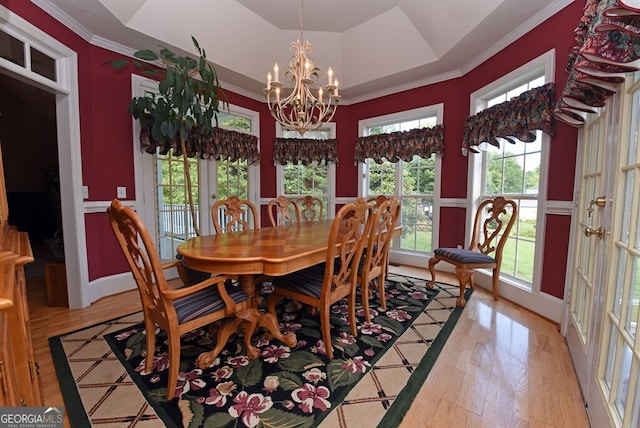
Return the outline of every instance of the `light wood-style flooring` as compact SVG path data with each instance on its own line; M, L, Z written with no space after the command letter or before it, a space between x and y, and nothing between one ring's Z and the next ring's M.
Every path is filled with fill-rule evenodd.
M574 370L564 338L560 335L557 325L503 299L495 302L488 291L478 288L469 301L436 363L401 424L403 428L432 427L542 428L561 427L581 428L589 425ZM38 362L46 406L64 406L50 354L47 338L133 312L140 308L137 290L104 298L92 304L89 308L72 310L65 308L47 306L44 278L30 278L27 282L33 341ZM425 278L430 277L427 270L407 267L391 267L405 274ZM455 283L455 278L445 273L439 273L437 280Z

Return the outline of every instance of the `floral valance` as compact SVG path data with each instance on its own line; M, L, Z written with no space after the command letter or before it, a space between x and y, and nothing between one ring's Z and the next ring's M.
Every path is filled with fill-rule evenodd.
M427 159L433 154L444 154L444 125L437 125L431 128L418 128L407 131L400 131L391 133L371 135L364 137L360 137L356 139L355 157L355 162L365 162L366 158L371 158L377 163L381 163L385 160L395 163L401 160L409 162L412 160L414 155Z
M258 137L253 135L214 127L211 133L203 134L196 128L191 130L185 143L188 157L193 157L197 156L202 159L225 160L233 161L240 160L246 160L251 164L259 162L260 156L258 149ZM178 137L167 141L157 141L152 137L149 122L143 123L140 136L141 148L145 152L153 154L159 148L159 154L167 154L171 148L174 156L181 156L182 152Z
M274 145L274 163L284 165L288 163L308 165L315 161L319 163L332 161L338 164L338 151L337 147L338 143L338 139L319 139L289 138L276 138Z
M559 120L577 127L584 123L586 113L594 113L606 104L606 100L618 90L625 79L625 73L640 70L640 3L636 0L586 0L583 15L574 32L575 43L567 63L566 70L569 74L566 85L558 100L554 113Z
M536 138L535 131L540 130L554 137L555 127L553 111L555 100L554 83L549 83L523 93L513 99L486 109L473 116L466 118L465 123L463 149L467 149L472 152L478 152L476 146L485 142L500 148L499 137L513 143L517 139L523 142L533 142Z

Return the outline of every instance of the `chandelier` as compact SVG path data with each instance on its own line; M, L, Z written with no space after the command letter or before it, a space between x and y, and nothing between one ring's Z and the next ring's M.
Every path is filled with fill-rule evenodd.
M338 91L338 80L333 78L333 70L329 67L327 73L328 81L326 86L318 88L316 97L312 92L312 87L320 77L320 71L306 54L312 52L312 44L303 38L303 0L300 0L300 38L290 44L290 50L295 54L284 74L285 83L291 83L293 87L289 95L283 96L284 84L279 79L279 68L277 62L274 66L273 77L270 71L267 75L267 86L265 90L268 106L272 116L286 129L298 131L302 135L307 131L318 129L325 123L330 121L334 115L340 98Z

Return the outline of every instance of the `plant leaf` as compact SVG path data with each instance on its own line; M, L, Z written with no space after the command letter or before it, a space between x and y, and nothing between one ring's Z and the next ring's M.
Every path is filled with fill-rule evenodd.
M151 61L155 61L159 59L159 58L158 54L151 50L141 50L134 53L134 57L144 60Z
M119 60L107 61L102 64L105 65L111 65L112 68L117 69L121 69L125 67L129 64L129 61L125 59L117 59Z

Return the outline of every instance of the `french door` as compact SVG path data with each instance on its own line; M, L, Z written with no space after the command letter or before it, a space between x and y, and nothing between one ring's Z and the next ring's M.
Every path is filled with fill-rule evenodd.
M567 313L566 337L582 393L583 397L587 397L593 381L594 362L600 346L598 333L603 309L603 298L605 291L605 259L607 255L605 247L610 231L609 223L611 203L607 195L612 195L610 175L606 166L615 152L615 147L607 136L607 111L604 107L598 114L590 115L583 129L577 185L579 192L576 208L577 224L574 228L574 257L569 305Z
M134 128L134 150L136 162L136 195L143 218L153 236L161 258L168 259L175 257L177 247L196 235L189 207L184 176L184 164L181 156L175 157L170 153L164 155L158 154L140 154L139 131L137 121ZM189 163L193 197L196 213L196 220L202 234L209 234L213 232L210 210L216 199L225 199L230 196L237 196L242 199L250 199L255 205L258 200L257 192L259 171L257 165L250 165L244 160L229 161L201 160L190 158ZM218 114L218 127L257 135L259 131L258 113L236 106L230 105ZM157 92L157 82L137 76L133 76L133 96L142 96L146 93Z
M571 293L567 324L567 339L585 401L591 425L595 427L640 427L640 337L637 327L640 302L640 205L638 201L640 188L640 72L633 76L629 75L620 95L616 95L605 111L591 118L584 132L578 206L579 229L576 233Z

